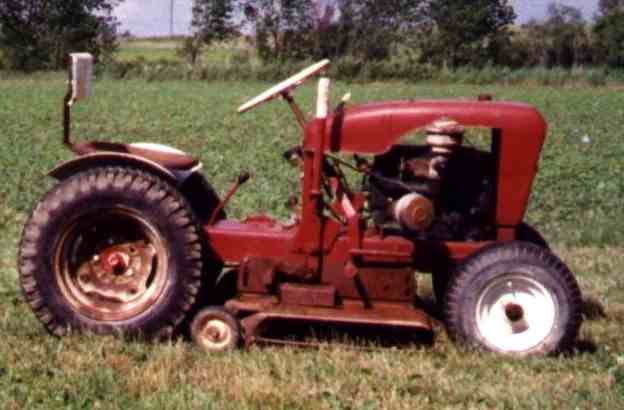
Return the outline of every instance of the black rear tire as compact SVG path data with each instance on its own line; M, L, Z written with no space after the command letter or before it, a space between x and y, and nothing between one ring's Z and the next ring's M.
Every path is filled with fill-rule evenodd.
M188 204L172 185L152 174L128 167L98 167L77 174L61 182L49 192L33 211L24 229L18 252L19 277L24 296L38 318L51 333L61 336L72 330L123 334L148 338L170 337L193 304L201 281L203 252L200 233Z
M484 248L470 257L457 269L450 282L444 305L444 315L449 335L455 340L489 351L518 356L551 354L566 349L576 339L581 322L581 293L574 277L564 263L547 249L525 242L512 242L507 244L497 244Z

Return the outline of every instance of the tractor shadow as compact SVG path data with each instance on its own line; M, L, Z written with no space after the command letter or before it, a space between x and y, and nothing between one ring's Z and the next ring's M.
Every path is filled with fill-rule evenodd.
M365 350L380 348L391 348L402 349L418 347L431 347L434 343L434 333L430 331L405 329L388 326L364 325L338 325L334 324L284 321L269 322L263 329L260 344L266 343L299 347L314 347L326 345L338 346L350 349Z
M326 345L335 345L355 349L396 348L433 347L435 343L435 334L445 331L443 314L440 303L435 300L430 288L430 284L426 283L418 293L415 305L426 313L432 319L433 331L398 328L390 326L368 325L341 325L326 323L303 322L283 320L271 321L262 326L260 337L267 340L257 342L261 344L290 345L304 347L312 347ZM595 297L590 295L583 298L582 314L584 322L606 320L608 316L603 304ZM581 333L575 342L570 345L562 354L566 356L572 356L595 353L599 347L590 335ZM182 326L183 332L178 335L189 341L191 340L188 330L189 318L186 323ZM216 300L214 293L204 300L201 300L198 307L203 307ZM226 282L227 289L235 287L235 281L231 277L230 282ZM230 295L223 288L217 294L224 295ZM193 313L188 317L193 318Z
M434 331L418 331L395 328L388 326L340 325L307 323L284 321L270 323L263 329L262 336L271 339L272 343L305 347L311 346L336 345L348 348L365 350L379 348L387 348L404 349L417 347L430 348L435 345L435 333L444 331L444 323L441 309L433 296L423 295L418 298L417 306L421 308L432 318ZM560 354L570 357L597 352L598 346L591 336L580 334L578 338L565 350ZM584 321L593 321L604 320L608 318L607 314L602 303L592 296L583 299L582 312Z
M440 328L439 314L435 301L431 298L418 298L415 306L423 310L431 317L433 326L431 330L405 328L388 325L340 324L283 320L269 321L261 327L261 338L270 340L271 344L311 347L324 345L339 346L346 348L360 350L366 350L378 348L385 348L404 349L417 347L430 348L434 346L436 333Z
M583 321L588 322L608 320L609 317L603 303L596 297L592 295L588 295L583 298L581 312L582 310ZM591 334L587 335L581 334L579 338L572 344L566 353L571 355L592 354L598 350L598 344L592 339Z

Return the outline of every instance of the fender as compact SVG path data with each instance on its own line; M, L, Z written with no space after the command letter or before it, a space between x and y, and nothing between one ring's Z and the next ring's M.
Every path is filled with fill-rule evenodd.
M63 180L88 169L101 166L130 166L156 175L175 186L187 200L200 224L205 224L220 201L219 196L212 186L199 171L201 164L187 171L172 171L153 161L138 156L122 153L102 152L77 157L62 163L48 173L57 180ZM226 217L225 211L220 211L219 220Z
M91 168L103 166L129 166L153 173L176 186L180 186L189 175L176 175L172 171L153 161L137 156L123 153L107 152L101 152L76 157L60 164L47 174L58 180L64 180L78 173Z

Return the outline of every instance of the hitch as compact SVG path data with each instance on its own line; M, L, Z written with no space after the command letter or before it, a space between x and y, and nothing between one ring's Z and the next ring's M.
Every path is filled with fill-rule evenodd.
M226 206L237 190L251 178L251 173L247 171L242 171L232 185L226 194L224 198L213 211L209 220L208 225L213 225L215 222L217 217L221 211Z

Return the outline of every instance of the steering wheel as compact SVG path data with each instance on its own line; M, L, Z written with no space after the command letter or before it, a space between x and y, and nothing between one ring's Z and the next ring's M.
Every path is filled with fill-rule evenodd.
M276 85L239 107L237 112L243 113L259 105L275 98L294 89L305 81L319 72L329 65L330 61L331 60L325 59L303 70L299 73Z

